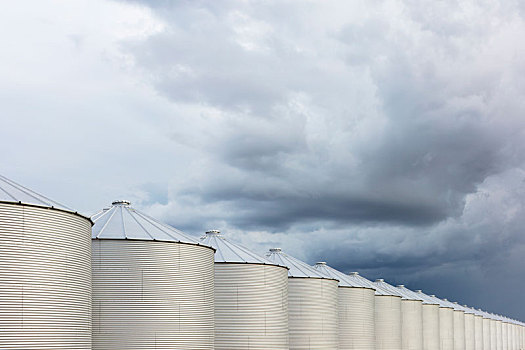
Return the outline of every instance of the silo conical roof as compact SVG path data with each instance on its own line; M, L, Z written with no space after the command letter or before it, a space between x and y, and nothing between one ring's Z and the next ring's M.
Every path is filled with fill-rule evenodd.
M338 280L327 276L322 273L306 263L282 252L281 248L273 248L266 254L266 258L274 263L279 265L289 267L288 276L295 278L310 278L329 279Z
M448 308L452 308L444 304L441 299L438 298L433 295L428 295L422 292L422 290L416 290L415 293L424 300L425 303L429 304L438 305L441 307Z
M342 272L331 267L324 262L319 262L313 267L317 270L323 274L339 281L339 286L343 287L366 288L376 290L375 286L372 285L370 281L369 281L364 278L359 279L350 277Z
M384 281L384 279L378 279L372 283L374 284L374 285L382 290L387 294L384 295L389 295L398 296L402 298L403 299L408 300L409 298L404 295L399 289L391 285Z
M285 266L273 262L255 253L239 244L234 243L227 239L217 230L206 231L204 236L199 239L201 243L212 247L216 249L215 258L215 263L247 263L254 264L275 265L285 267Z
M9 202L33 205L58 209L73 212L73 210L66 206L50 199L23 186L1 175L0 176L0 202Z
M92 231L92 239L119 239L142 240L156 241L175 242L202 245L198 240L185 233L159 221L132 207L129 201L123 200L118 200L113 202L111 206L102 210L91 217L94 224Z
M429 304L423 298L416 293L411 290L407 288L403 285L397 285L396 287L407 299L412 300L418 300L423 302L423 304Z

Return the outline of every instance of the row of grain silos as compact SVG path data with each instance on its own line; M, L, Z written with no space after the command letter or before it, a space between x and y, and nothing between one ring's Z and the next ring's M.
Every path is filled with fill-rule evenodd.
M209 231L199 240L157 220L134 208L125 200L116 201L89 218L0 176L0 349L38 350L57 349L81 350L211 349L227 350L266 349L417 350L520 349L524 347L524 325L507 318L472 309L419 291L414 292L401 285L396 287L382 280L370 281L355 272L345 274L322 262L312 266L288 255L276 248L261 256L229 240L217 231Z

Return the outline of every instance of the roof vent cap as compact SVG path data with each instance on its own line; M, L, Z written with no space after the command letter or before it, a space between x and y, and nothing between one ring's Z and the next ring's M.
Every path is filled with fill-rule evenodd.
M422 290L414 290L418 293L422 293Z
M350 272L349 275L354 276L358 276L359 274L359 272Z
M116 200L112 202L112 205L130 205L131 203L130 201L126 200Z
M220 231L218 230L208 230L210 231L206 231L206 235L219 235L220 233Z
M269 251L271 252L278 253L282 251L282 249L280 248L270 248Z
M401 284L396 286L399 288L405 288L405 285Z
M327 263L323 261L321 262L317 262L316 265L326 265Z
M384 279L376 279L375 283L376 282L384 282Z

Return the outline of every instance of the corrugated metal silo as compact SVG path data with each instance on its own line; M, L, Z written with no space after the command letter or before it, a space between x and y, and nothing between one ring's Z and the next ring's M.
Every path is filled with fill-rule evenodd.
M496 350L503 350L502 330L502 323L498 315L494 314L493 315L495 323L496 335Z
M497 350L498 346L497 328L497 321L494 314L490 313L489 314L490 322L491 326L490 329L491 339L491 344L490 349L493 350Z
M484 348L483 337L484 337L483 330L483 315L480 311L473 308L469 308L474 312L474 333L475 337L474 344L474 348L477 350L483 350Z
M378 279L374 282L374 286L377 288L376 293L376 350L402 349L402 295L396 288L384 282L384 279Z
M422 349L423 345L422 312L422 299L413 293L407 293L403 285L401 288L397 288L387 283L383 281L376 281L376 284L385 289L395 291L402 297L401 306L401 310L402 350L417 350Z
M339 280L338 296L339 328L339 350L355 350L360 349L367 350L371 350L375 349L374 307L375 303L375 290L369 281L355 273L351 276L345 274L329 266L324 262L318 262L314 268L326 276Z
M465 305L463 305L463 307L465 314L465 349L468 350L476 350L475 345L475 311L469 308Z
M282 252L280 248L274 248L266 255L267 259L279 265L288 267L288 302L289 346L290 350L332 350L338 348L338 280L324 275L313 267L297 259Z
M34 350L81 349L91 349L91 248L90 243L91 221L66 207L32 191L0 175L0 349Z
M416 290L417 295L423 300L422 312L423 314L423 350L441 350L440 322L439 318L441 305L437 300L424 293L420 290Z
M216 332L215 345L215 350L240 350L253 349L284 350L289 349L288 320L288 268L274 263L240 245L227 240L218 230L207 231L205 236L201 238L201 242L216 248L215 261L215 328Z
M450 302L446 299L443 299L444 302L453 307L454 311L453 315L454 333L454 350L465 350L465 313L463 309L459 304Z
M477 310L481 313L481 314L483 318L482 322L483 332L483 349L486 350L490 350L491 348L491 325L490 318L489 314L484 311L480 309Z
M440 306L439 311L440 338L440 350L454 350L454 309L450 302L445 301L439 298L434 295L430 295L430 297L438 302Z
M129 201L115 201L110 208L102 210L91 218L94 222L92 238L93 294L93 350L184 349L214 349L214 250L182 232L162 223L131 207Z
M508 338L509 334L508 329L508 325L507 321L505 317L500 316L500 319L502 323L502 349L507 350L508 350L509 346Z

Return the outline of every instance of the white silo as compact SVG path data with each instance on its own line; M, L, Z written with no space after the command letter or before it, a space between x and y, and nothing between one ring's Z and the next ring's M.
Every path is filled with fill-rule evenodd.
M441 305L437 300L424 293L420 290L416 290L417 295L423 300L422 310L423 318L423 350L441 350L440 319L440 311ZM452 312L452 308L448 310Z
M338 348L338 280L324 275L319 271L304 262L282 252L280 248L274 248L269 251L265 258L278 265L288 267L288 302L289 346L290 350L306 350L323 349L330 350Z
M498 348L498 341L497 330L498 326L497 325L497 321L494 314L490 313L488 313L488 315L490 319L490 323L491 345L490 349L493 350L497 350Z
M477 350L475 347L475 314L474 310L470 309L466 305L462 305L463 309L465 313L465 350Z
M454 307L450 302L443 300L439 298L434 295L430 295L430 297L438 302L440 306L439 311L440 338L440 350L454 350Z
M32 350L37 349L65 349L86 350L91 349L91 245L90 241L91 221L87 218L58 203L47 198L0 175L0 349Z
M422 300L418 296L406 292L403 287L401 288L397 288L383 281L376 281L376 285L378 285L385 289L395 291L402 297L401 304L401 327L402 333L401 337L402 341L402 350L419 350L423 348L422 311Z
M166 225L131 207L128 201L120 200L112 203L111 207L104 209L91 218L95 222L92 235L93 297L93 350L180 349L214 349L214 249L201 244L197 240L170 226Z
M502 323L498 315L494 314L492 314L495 326L496 334L496 345L495 349L498 350L503 350L502 330Z
M451 306L454 310L453 316L454 334L454 350L465 350L465 313L462 307L456 303L452 303L446 299L443 299L444 302Z
M478 309L483 318L482 322L483 332L483 349L486 350L490 350L491 348L491 329L492 327L491 322L490 315L484 311L480 309Z
M502 349L507 350L508 350L509 346L508 338L509 334L508 328L508 323L506 318L502 316L500 316L500 319L502 323Z
M216 249L215 260L215 350L241 350L252 349L285 350L289 349L288 321L288 268L274 263L242 246L226 239L218 230L209 231L201 238L201 242Z
M403 345L402 340L402 294L394 287L388 284L382 279L377 279L374 283L377 289L376 302L376 338L377 350L402 349Z
M318 262L314 267L320 272L326 276L339 280L338 297L339 325L339 350L355 350L360 349L367 350L371 350L375 349L374 311L375 299L374 301L375 290L369 281L355 274L352 276L347 275L329 266L324 262Z
M477 350L483 350L484 348L484 344L483 340L484 336L483 329L483 313L476 309L472 308L470 308L474 313L474 333L475 337L474 344L474 348Z

